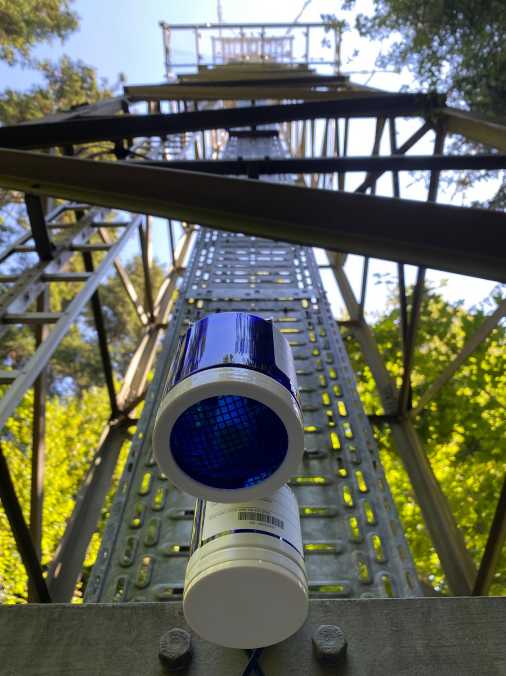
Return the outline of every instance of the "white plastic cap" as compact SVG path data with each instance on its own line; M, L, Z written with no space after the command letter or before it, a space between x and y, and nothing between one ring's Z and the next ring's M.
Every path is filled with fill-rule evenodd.
M303 456L304 438L302 415L297 402L287 389L275 380L260 372L245 368L228 366L200 371L177 383L166 395L160 405L153 433L153 450L156 460L164 474L178 487L191 495L222 503L245 501L269 495L288 481L297 471ZM287 437L286 453L272 473L262 477L256 483L245 474L245 480L242 484L224 488L213 484L211 473L205 474L206 463L214 467L224 463L220 470L227 477L227 458L213 458L209 446L204 451L199 481L176 458L171 443L172 431L181 415L193 406L208 398L232 395L249 399L262 404L274 414L278 426L283 426ZM234 463L243 462L246 467L255 466L261 443L263 453L269 455L269 438L261 440L253 438L253 443L240 450L241 455L232 456ZM211 425L212 421L205 420L204 425ZM263 468L258 465L257 469L260 474ZM233 435L233 426L227 432Z
M204 639L227 647L238 648L256 648L280 642L295 633L305 621L308 609L308 593L298 503L289 486L284 486L270 496L252 501L232 504L197 501L192 537L192 553L186 570L183 609L188 624Z
M243 557L209 565L189 583L185 591L183 606L185 618L194 631L204 639L225 647L245 649L271 645L286 639L298 630L305 621L308 610L308 594L304 576L296 564L262 548L236 548L237 554Z

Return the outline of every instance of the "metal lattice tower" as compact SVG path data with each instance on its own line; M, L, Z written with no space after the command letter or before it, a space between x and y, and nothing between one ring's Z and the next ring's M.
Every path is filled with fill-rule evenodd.
M156 468L151 449L152 426L166 376L173 358L178 336L193 322L209 313L223 311L244 311L272 319L291 344L296 365L305 425L305 458L299 474L290 481L299 503L311 595L318 597L403 596L420 595L410 554L385 480L369 424L358 397L351 367L323 288L312 250L259 238L206 230L199 234L171 326L158 362L157 372L149 392L132 450L87 594L87 601L158 601L176 598L182 591L191 533L194 499L180 491ZM253 132L231 137L225 149L224 159L286 156L276 130L258 136Z
M426 273L429 268L506 282L504 251L506 218L503 212L437 203L441 170L506 170L506 127L502 122L447 106L444 95L382 92L353 82L340 70L340 27L320 24L288 24L162 26L168 82L125 87L121 96L20 125L0 128L0 187L23 193L30 227L0 253L0 263L8 264L13 256L33 256L20 270L0 273L0 337L14 325L34 327L34 351L19 366L1 371L0 425L4 426L31 387L34 395L29 520L12 479L9 461L0 445L0 498L29 580L28 598L41 604L0 609L0 663L7 673L90 673L159 675L159 634L184 622L180 601L192 521L193 499L179 492L156 468L150 450L152 423L179 334L205 313L240 309L272 319L289 340L294 352L305 417L305 456L299 473L291 482L299 502L311 596L309 620L293 638L267 649L259 660L194 639L191 674L323 674L329 671L312 648L318 626L339 623L348 639L347 674L504 674L506 659L503 636L504 598L487 598L506 537L506 480L502 487L481 560L477 565L434 473L417 428L422 412L506 314L504 299L413 403L412 378ZM43 462L47 375L52 355L90 303L111 412L78 492L60 544L46 570L41 563ZM439 599L426 581L418 582L371 434L370 421L388 426L451 593L460 598ZM364 315L370 257L397 263L402 359L398 381L394 381ZM100 285L114 269L141 325L140 339L118 387L100 295ZM86 551L96 529L122 446L139 423L83 605L68 605L81 578ZM382 409L379 415L365 416L339 331L342 325L352 333L374 378ZM211 64L201 52L215 31L224 39L239 32L234 51L247 44L255 52L247 63ZM348 317L338 325L331 313L311 247L324 248ZM153 216L168 220L168 268L159 290L153 287ZM145 293L138 293L119 257L137 234ZM427 202L405 200L400 172L428 172ZM350 141L357 119L369 119L374 130L370 155L350 156ZM268 39L287 28L295 37L289 63L272 62ZM178 29L194 36L195 59L179 65L173 60ZM459 135L494 152L445 154L445 139ZM362 286L356 297L343 264L348 253L363 256ZM51 312L51 288L63 282L76 284L74 295L62 312ZM328 75L314 71L309 48L321 35L326 41ZM392 180L392 197L376 196L377 181L387 172ZM406 264L417 266L412 294L406 293ZM433 145L433 154L412 154L427 137ZM348 176L362 171L362 181L352 191ZM84 264L81 272L68 270L78 257ZM145 401L139 422L132 412Z

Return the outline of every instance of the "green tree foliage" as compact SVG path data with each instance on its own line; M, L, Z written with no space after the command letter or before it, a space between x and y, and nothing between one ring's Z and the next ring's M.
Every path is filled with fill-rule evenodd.
M69 110L77 106L88 103L93 103L103 98L107 98L112 95L105 82L98 82L95 68L85 64L80 60L75 61L65 55L55 62L46 60L34 63L35 68L42 76L42 82L31 87L26 91L19 91L8 87L0 94L0 123L7 125L14 124L46 116L59 111Z
M78 24L77 15L69 9L73 0L17 0L13 2L9 0L0 0L0 59L7 61L11 65L19 61L26 62L29 58L32 49L36 44L56 38L63 40L68 34L76 29Z
M356 25L361 35L374 39L388 39L393 41L388 50L379 58L378 65L382 66L409 67L421 85L448 92L452 101L494 115L504 115L506 111L506 49L504 39L506 28L506 4L501 0L405 0L374 0L374 13L370 16L358 15ZM355 0L348 0L342 4L347 10L355 5Z
M44 527L42 562L46 569L54 554L74 505L75 496L97 448L100 435L110 415L110 409L92 315L88 308L70 330L51 359L48 370L50 396L47 404L46 441L46 471L43 521ZM109 348L117 381L121 378L135 348L139 342L143 329L117 275L113 273L100 288ZM30 499L30 466L33 393L31 389L7 425L2 444L25 516L28 522ZM0 599L12 604L26 599L26 575L4 512L0 505ZM34 349L34 339L31 330L27 327L11 331L2 337L3 366L16 368L25 362ZM102 522L90 545L84 567L87 574L98 551L101 531L104 525L116 480L102 511ZM141 257L133 257L125 266L142 302L144 291ZM76 291L75 285L54 285L53 311L63 310ZM159 287L163 276L162 268L155 260L152 269L152 277L155 290ZM118 478L127 452L123 452L114 479ZM80 598L78 589L74 601Z
M91 312L87 311L71 329L52 358L48 371L51 396L47 404L46 467L44 510L44 532L42 562L46 569L54 554L74 505L75 496L89 466L110 411ZM112 275L100 289L110 351L117 377L119 379L141 337L142 327L117 275ZM26 520L29 520L31 435L33 395L31 389L7 425L3 441L3 449L9 465ZM6 603L14 603L26 600L26 575L4 512L0 507L0 589ZM33 337L29 329L18 330L2 337L8 356L3 365L15 367L21 364L34 349ZM142 302L144 290L142 263L139 257L134 257L125 266ZM63 309L74 291L67 285L59 285L59 291L52 309L57 311ZM84 571L88 571L98 550L100 539L98 530L90 545ZM160 285L163 275L161 266L155 261L151 272L155 291ZM113 491L112 489L103 510L103 526ZM115 477L117 481L123 463L119 462ZM80 599L78 590L75 600Z
M81 482L87 471L97 447L101 432L109 416L109 405L105 389L95 387L84 391L80 397L51 397L47 402L46 461L44 488L42 562L44 569L50 563L74 505L74 500ZM10 470L26 521L29 522L31 453L31 429L34 391L30 390L25 397L12 418L8 421L2 442L3 451L7 458ZM4 512L0 508L0 585L5 602L14 603L26 600L26 588L27 578Z
M506 467L502 445L506 434L505 328L500 326L463 366L416 422L435 472L449 500L476 563L480 559ZM406 0L375 0L375 16L358 18L361 33L380 38L395 35L397 40L385 60L398 66L409 65L424 85L450 88L453 99L498 113L504 112L505 74L502 32L506 26L506 6L501 2L443 2L427 0L415 4ZM109 413L109 404L103 382L92 317L88 310L72 328L51 361L47 425L43 553L43 566L50 562L72 510L77 489L88 468ZM7 124L36 118L110 95L91 68L64 56L56 63L30 61L43 74L43 83L21 93L8 88L0 96L0 123ZM461 304L449 305L438 291L430 288L424 301L413 379L415 401L482 322L486 309L465 310ZM0 0L0 58L10 63L28 59L35 43L54 37L63 38L78 25L65 0L20 0L14 4ZM379 429L378 438L385 468L420 574L439 589L447 591L446 583L423 523L412 490L386 429ZM100 289L112 358L118 380L143 329L115 274ZM27 521L29 517L31 431L33 395L30 391L8 424L3 446ZM4 514L0 508L0 581L5 601L14 603L26 599L26 577ZM399 384L402 373L398 313L393 304L375 323L375 333L390 372ZM28 328L4 336L3 367L19 367L33 350L33 336ZM348 348L358 375L361 394L368 412L382 412L371 375L354 341L348 338ZM15 209L6 220L19 228L27 226L16 193L4 193L2 206ZM76 286L58 285L53 288L51 310L62 310L75 294ZM141 299L145 296L141 261L136 257L126 266ZM506 564L503 560L494 585L494 593L506 593ZM155 263L153 270L154 287L158 289L162 276L161 267ZM84 568L88 568L99 543L95 536Z
M74 61L67 56L63 56L56 62L45 61L34 64L37 71L42 74L43 80L41 84L34 85L26 91L19 91L8 87L0 93L0 124L8 125L39 118L87 103L93 103L112 94L105 81L101 82L97 80L95 69L79 61ZM21 193L10 191L0 190L0 243L8 241L29 227Z
M72 327L51 360L48 370L50 393L47 405L46 470L43 523L42 562L45 569L52 558L73 508L76 494L97 447L100 435L110 413L92 316L89 307ZM0 123L6 125L39 118L109 97L111 92L104 81L99 81L93 68L64 56L54 62L33 60L32 50L39 42L57 37L62 39L77 26L77 17L68 9L71 3L66 0L22 0L10 3L0 0L0 59L11 65L23 63L42 75L42 82L23 91L7 88L0 93ZM106 324L110 335L109 345L118 381L140 334L140 324L113 274L99 289L103 295ZM33 393L29 391L7 425L2 443L26 520L29 521L31 432ZM0 601L15 603L26 599L26 576L4 512L0 505ZM29 327L15 327L2 336L2 351L0 359L3 368L15 368L24 364L34 349L34 335ZM0 192L0 240L10 241L29 227L20 193ZM75 284L53 284L51 288L51 311L62 311L71 300L80 286ZM134 259L126 265L141 298L144 294L140 262ZM21 272L34 261L18 256L7 271ZM89 548L85 568L89 568L97 550L99 538L97 533ZM156 261L153 267L154 285L158 286L163 275ZM67 270L82 270L82 261L76 255ZM94 259L97 265L102 255L97 253ZM53 229L52 236L57 239L60 235ZM91 241L100 241L97 234ZM103 512L107 514L107 500Z
M416 424L436 476L440 483L458 523L464 534L467 546L478 566L481 558L506 470L504 439L506 435L506 327L499 325L464 364L419 417ZM461 303L454 305L447 303L437 289L429 289L423 304L413 375L413 404L444 368L458 353L468 338L478 329L484 318L493 308L476 308L471 312L465 310ZM421 577L443 592L449 590L425 528L412 489L387 431L379 428L377 435L384 466ZM375 335L389 371L399 386L402 378L402 364L398 310L393 298L390 308L374 325ZM382 413L371 372L365 365L357 345L351 337L347 337L347 346L359 379L359 388L367 412ZM494 588L495 593L506 594L506 566L504 561L496 577ZM500 288L490 303L495 306L501 295Z
M112 94L105 81L98 81L95 69L79 61L75 61L64 55L54 62L29 59L29 65L42 77L42 82L22 91L7 87L0 94L0 123L4 125L14 124L69 110L86 103L93 103ZM40 42L55 37L63 39L77 27L77 17L69 9L71 3L66 0L44 0L38 3L31 0L9 3L0 1L0 56L10 64L18 62L21 58L28 59L31 49ZM51 393L75 391L79 388L103 382L101 365L90 311L72 327L52 360L49 375ZM29 227L21 193L0 190L0 242L11 241ZM34 349L34 335L29 327L14 327L3 337L1 358L4 366L15 368L23 364ZM61 311L74 296L77 289L76 285L57 284L51 286L51 311ZM25 254L8 259L6 271L20 272L32 263ZM69 269L82 271L82 265L75 256ZM60 235L53 229L52 236L56 241Z
M31 87L25 92L8 87L0 92L0 124L7 125L43 117L59 111L69 110L84 103L92 103L111 94L106 82L97 80L95 69L79 61L75 61L64 55L54 62L47 60L39 61L31 57L32 50L40 43L57 38L63 41L78 25L77 15L70 10L70 0L18 0L14 2L0 0L0 59L11 65L30 66L42 79L41 83ZM0 243L7 241L28 227L21 194L12 191L0 191Z

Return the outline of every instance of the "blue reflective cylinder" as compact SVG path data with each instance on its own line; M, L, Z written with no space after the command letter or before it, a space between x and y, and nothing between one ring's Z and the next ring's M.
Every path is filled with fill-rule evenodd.
M234 366L252 369L268 375L288 389L294 398L298 401L298 396L294 364L289 344L281 333L267 320L247 313L237 312L227 312L208 315L190 327L180 344L172 372L169 388L185 378L197 372L214 367Z
M213 396L198 400L181 413L171 427L169 438L170 451L176 464L185 474L201 484L220 489L236 490L253 486L266 480L283 464L287 455L289 443L285 422L268 406L254 398L221 390ZM230 367L254 371L264 375L287 390L295 404L300 410L292 353L287 340L270 321L243 312L228 312L208 315L190 327L180 342L167 384L165 395L190 376L217 368Z

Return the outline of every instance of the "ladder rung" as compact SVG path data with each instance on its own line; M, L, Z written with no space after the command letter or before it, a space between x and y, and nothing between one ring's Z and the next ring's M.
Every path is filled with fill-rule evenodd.
M111 244L101 243L96 244L83 244L73 245L69 248L73 251L82 252L107 251L111 246Z
M39 312L25 312L23 313L7 313L2 319L2 324L45 324L57 322L61 317L63 313Z
M357 319L353 319L351 320L337 320L337 322L338 326L345 327L356 327L360 326L361 322Z
M4 275L0 275L0 283L16 282L19 278L19 275L15 274L2 274Z
M17 253L31 253L36 252L36 247L32 245L21 245L14 248L14 252Z
M20 372L15 370L9 371L0 370L0 384L9 384L13 382L18 376Z
M87 210L93 207L90 206L92 205L77 203L67 203L69 204L62 205L58 213L58 215L66 211L80 211Z
M128 221L126 222L94 222L90 224L92 227L103 228L110 228L125 227L131 223Z
M47 282L84 282L88 280L91 274L87 272L70 272L58 273L45 273L42 277L42 281Z

